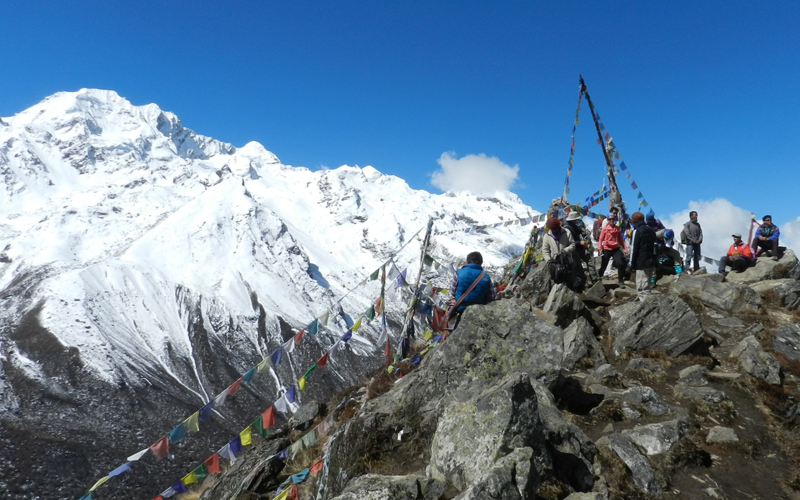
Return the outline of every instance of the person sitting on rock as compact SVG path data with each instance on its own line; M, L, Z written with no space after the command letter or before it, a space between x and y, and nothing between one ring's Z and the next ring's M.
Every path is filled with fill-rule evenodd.
M610 260L613 258L614 264L618 271L618 282L620 288L625 288L624 278L626 267L626 260L623 251L625 248L624 243L620 229L616 226L616 214L612 211L606 218L607 223L603 226L598 243L598 249L602 254L600 272L598 273L603 274Z
M645 216L640 212L634 212L631 217L631 221L633 225L633 230L630 243L630 268L636 270L636 276L635 280L637 292L638 300L643 301L651 295L651 282L656 264L655 254L657 249L656 246L656 234L653 228L645 222Z
M449 304L453 306L458 303L456 310L451 312L451 318L455 317L455 325L459 323L461 314L469 305L478 304L486 304L496 299L496 291L489 274L485 273L482 267L482 255L478 252L472 252L467 255L466 262L454 275L450 285L449 292L450 297Z
M720 274L726 274L726 266L730 266L735 272L739 273L743 271L749 266L753 259L753 254L749 246L742 241L742 237L740 233L732 233L733 243L730 247L726 255L720 259L719 270Z
M766 250L766 255L776 261L778 260L779 240L780 231L772 222L772 217L766 214L762 219L762 223L756 231L752 244L753 255L761 256L761 249Z
M547 221L548 232L543 236L542 247L542 255L545 263L555 258L560 254L564 252L572 252L575 248L575 241L569 231L562 228L562 224L560 220L553 217Z

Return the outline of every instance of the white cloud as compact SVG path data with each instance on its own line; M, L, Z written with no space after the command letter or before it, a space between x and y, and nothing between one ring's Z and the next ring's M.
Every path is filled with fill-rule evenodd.
M469 191L475 193L492 193L499 190L509 190L518 178L519 166L510 166L502 162L496 157L488 157L484 154L469 154L457 160L454 152L444 152L438 160L441 169L433 173L431 177L431 184L444 191Z
M689 220L689 211L698 211L698 219L703 230L704 240L701 247L702 255L717 260L726 253L732 242L731 234L736 233L741 233L744 241L748 238L751 218L749 211L734 205L728 200L720 198L709 201L691 201L686 209L680 212L672 214L667 218L662 220L666 227L674 229L677 241L684 223ZM793 247L800 239L800 218L782 225L775 221L781 232L781 246ZM715 271L717 267L706 264L710 271Z

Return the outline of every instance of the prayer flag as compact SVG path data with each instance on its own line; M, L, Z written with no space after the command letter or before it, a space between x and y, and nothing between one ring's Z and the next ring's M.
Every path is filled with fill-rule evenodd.
M281 361L282 352L282 348L280 347L269 356L271 363L275 366L279 365Z
M184 431L183 424L180 424L173 429L173 430L169 432L168 436L170 445L176 443L183 439L184 435Z
M362 317L359 317L357 321L354 323L352 327L350 327L350 330L355 332L356 331L360 328L362 319Z
M420 363L420 356L418 355L413 355L411 359L411 365L415 365L419 363Z
M310 469L306 468L297 473L290 476L291 481L295 484L299 484L303 482L305 480L309 473Z
M643 195L640 190L637 195L637 199L642 199L643 197Z
M309 473L315 476L319 473L323 466L323 461L324 460L320 459L312 465L309 469Z
M275 401L274 405L273 405L275 409L283 413L287 413L288 411L285 394Z
M374 306L371 306L364 314L364 316L368 318L369 320L373 320L375 316L375 310Z
M305 389L305 377L300 377L302 378L298 379L298 386L303 393Z
M426 341L427 341L432 337L433 333L430 329L426 329L423 335L423 339Z
M210 401L204 405L198 412L200 421L204 421L208 420L211 416L211 412L213 408L214 402Z
M328 358L328 354L327 352L317 360L317 365L315 365L319 368L323 368L327 364Z
M289 450L287 447L275 456L280 459L284 459L288 458L289 454Z
M164 436L155 443L149 447L150 451L159 459L166 457L169 451L169 440L168 436Z
M624 171L628 168L627 167L624 162L620 162L619 166L622 171Z
M305 329L301 329L294 337L294 342L297 346L298 345L301 343Z
M234 395L238 390L243 379L241 376L240 378L235 381L228 389L228 395Z
M242 377L242 382L245 384L249 384L252 378L256 371L256 367L253 367L253 368L246 372Z
M251 426L248 427L241 431L239 435L239 440L242 446L249 446L252 442Z
M205 460L204 465L206 469L207 473L211 474L212 473L219 473L219 454L215 452L212 456Z
M304 449L303 441L301 440L296 441L296 442L289 446L288 450L289 450L290 457L295 457L298 453Z
M283 344L282 347L287 353L293 353L296 346L296 344L294 338L295 337L292 337Z
M257 366L257 371L258 373L262 373L266 371L267 370L269 358L264 358Z
M262 428L267 429L275 425L274 411L274 407L270 406L266 411L262 413Z
M230 443L228 443L220 449L217 453L220 457L227 459L231 464L235 462L236 459L230 448Z
M310 335L316 335L319 331L319 321L320 320L316 319L313 322L308 325L307 330Z
M638 189L638 186L635 181L632 181L631 185L632 189Z
M390 281L394 281L400 273L399 269L396 266L392 261L392 263L387 275L387 279Z
M192 484L196 484L197 482L197 477L194 472L194 470L186 475L181 479L181 483L185 486L188 486Z
M170 487L177 493L183 493L185 492L189 490L183 485L183 484L180 480L174 484Z
M329 316L329 311L327 310L318 318L319 320L319 324L326 326L328 322Z
M170 487L165 490L166 491L161 492L159 496L165 498L169 498L175 495L177 493Z
M434 260L430 255L426 254L425 255L423 259L423 265L427 267L433 266Z
M87 493L78 500L92 500L92 493L90 492L88 493Z
M235 455L239 454L243 449L241 441L239 436L236 436L235 438L230 441L229 440L228 446L229 445L230 452Z
M327 435L332 425L329 418L325 418L319 423L315 429L318 435L323 436Z
M376 269L370 276L369 279L372 281L376 280L380 277L379 276L380 269Z
M105 476L97 481L89 490L89 492L94 492L97 488L101 486L111 478L109 476Z
M214 407L220 407L224 405L228 394L228 388L226 388L226 389L216 396L214 400Z
M131 456L127 458L127 461L132 462L138 461L138 460L142 458L146 452L150 450L146 448L142 450Z
M308 368L303 376L304 378L308 378L311 373L317 368L317 364L313 364Z
M199 412L195 412L183 422L184 427L186 431L193 432L199 432Z
M407 272L407 268L401 272L397 278L397 287L399 288L407 285L406 279L405 279Z
M645 207L648 207L649 206L646 200L643 199L642 201L642 205Z
M286 392L284 396L289 403L294 403L295 401L295 391L294 386L291 386Z
M346 342L350 340L352 336L352 332L353 331L349 330L340 338L341 341Z
M200 479L205 477L208 475L207 470L205 464L200 464L192 471L195 475L196 478Z
M131 466L130 462L126 462L126 463L118 467L112 471L107 475L110 477L114 477L119 475L123 473L131 468Z

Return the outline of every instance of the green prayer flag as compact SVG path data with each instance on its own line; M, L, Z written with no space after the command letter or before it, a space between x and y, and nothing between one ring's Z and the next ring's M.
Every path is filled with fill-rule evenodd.
M305 373L302 378L306 378L307 379L310 374L317 368L317 364L315 363L309 367Z
M363 316L367 317L369 320L373 320L375 316L375 309L373 304L366 312L365 312Z
M193 470L195 477L199 479L203 478L207 476L207 470L205 464L203 463Z
M373 281L378 279L379 277L379 273L380 269L376 269L370 276L369 279Z
M425 255L423 261L424 266L430 267L434 262L434 260L430 255L426 254Z

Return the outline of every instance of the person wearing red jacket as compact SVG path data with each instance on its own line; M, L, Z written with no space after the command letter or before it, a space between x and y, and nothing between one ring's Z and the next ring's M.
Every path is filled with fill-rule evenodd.
M618 271L618 281L620 288L625 288L624 281L624 277L627 265L625 257L623 253L624 245L621 232L616 223L616 215L613 213L608 213L607 222L602 228L598 242L598 248L602 255L600 272L601 276L612 258Z
M730 266L736 273L744 271L749 266L753 259L753 254L750 247L742 241L742 237L740 233L733 233L733 243L730 247L726 255L721 258L718 270L720 274L725 274L726 270L726 266Z

